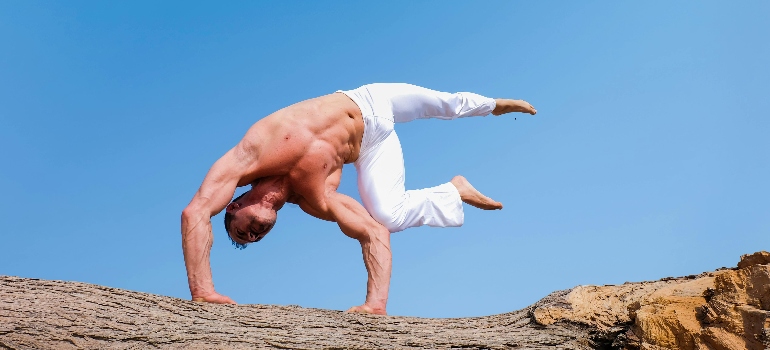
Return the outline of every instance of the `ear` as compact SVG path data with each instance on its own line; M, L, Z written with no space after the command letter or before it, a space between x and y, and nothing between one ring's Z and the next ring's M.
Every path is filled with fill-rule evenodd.
M229 212L231 212L241 207L240 206L237 202L232 202L226 207L226 211Z

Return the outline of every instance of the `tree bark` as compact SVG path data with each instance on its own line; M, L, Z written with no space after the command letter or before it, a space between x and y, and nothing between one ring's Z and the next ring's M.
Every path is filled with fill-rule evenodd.
M82 283L0 276L0 349L341 349L512 349L667 348L762 348L769 345L770 324L770 254L761 252L745 257L743 267L651 282L629 283L619 286L581 286L568 290L555 292L528 308L504 314L472 318L439 319L351 314L335 311L287 306L253 305L215 305Z
M0 348L21 349L138 349L151 348L174 349L248 349L259 348L290 349L394 349L461 348L466 349L551 348L558 345L566 349L586 348L585 332L571 325L539 326L531 321L527 309L505 314L478 318L437 319L349 314L338 311L303 308L294 306L246 305L233 306L196 303L191 301L76 282L52 281L0 276Z

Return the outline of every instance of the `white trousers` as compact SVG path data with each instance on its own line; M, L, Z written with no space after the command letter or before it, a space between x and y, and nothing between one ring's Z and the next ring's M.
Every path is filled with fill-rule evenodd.
M448 182L439 186L416 190L405 191L405 170L401 145L394 129L394 123L406 122L425 118L452 119L471 116L486 116L497 106L493 99L469 92L449 93L436 91L409 84L394 83L390 84L372 84L348 91L339 91L350 97L362 111L364 123L364 133L359 157L355 164L358 175L358 185L363 204L372 217L393 233L412 227L424 225L443 227L460 227L464 221L462 202L455 186Z

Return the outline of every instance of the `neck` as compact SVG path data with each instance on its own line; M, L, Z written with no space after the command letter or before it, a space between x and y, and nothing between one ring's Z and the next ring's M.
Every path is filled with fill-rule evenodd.
M287 177L283 176L274 176L260 179L252 184L252 193L259 198L259 202L266 207L270 207L277 211L279 209L294 195Z

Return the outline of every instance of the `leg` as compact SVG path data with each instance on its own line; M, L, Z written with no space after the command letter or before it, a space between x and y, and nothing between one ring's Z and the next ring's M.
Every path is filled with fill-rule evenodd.
M380 110L393 116L394 122L407 122L417 119L431 118L446 119L453 119L472 116L485 116L494 111L497 103L494 99L468 92L449 93L437 91L409 84L393 83L391 84L372 84L365 86L372 96L383 102ZM381 108L390 109L390 111L386 111Z
M355 164L357 169L359 190L364 206L373 218L387 228L391 232L396 232L411 227L426 225L442 227L452 227L461 226L464 220L464 215L462 207L462 200L457 188L453 184L449 183L426 189L405 191L404 182L405 171L401 146L397 136L392 130L392 122L383 118L374 117L385 123L390 123L390 133L379 143L360 157Z
M459 117L487 115L495 109L495 100L471 93L449 94L407 84L371 84L352 91L345 91L359 106L364 114L365 131L361 155L356 162L359 190L364 206L373 218L393 232L416 226L426 225L444 227L461 226L464 220L462 202L484 209L501 209L502 205L476 191L463 177L457 177L451 182L427 189L406 191L404 187L405 172L401 145L393 129L394 122L406 122L420 118L454 119Z
M458 175L453 178L451 182L457 189L460 195L462 201L468 204L481 209L488 210L502 209L503 207L502 203L496 201L484 195L477 190L462 176Z
M386 96L390 103L395 122L407 122L416 119L428 118L451 119L470 116L483 116L491 113L498 115L513 112L534 112L534 108L525 101L501 99L494 100L477 94L466 92L459 92L454 94L432 90L409 84L372 84L369 90L379 98ZM480 193L463 176L456 176L451 182L459 191L462 201L478 208L487 210L502 209L502 204Z

